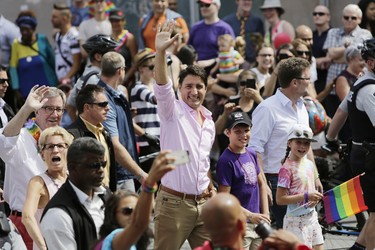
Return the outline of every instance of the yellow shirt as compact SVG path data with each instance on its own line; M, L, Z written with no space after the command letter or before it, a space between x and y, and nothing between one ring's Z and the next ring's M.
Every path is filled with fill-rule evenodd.
M94 134L97 140L101 142L105 149L105 159L107 162L106 166L105 167L105 172L104 170L105 175L103 180L103 184L107 187L109 187L110 163L110 159L108 146L105 140L105 138L103 134L102 133L104 128L102 124L99 124L99 126L96 126L87 121L80 116L80 117L84 123L87 129Z

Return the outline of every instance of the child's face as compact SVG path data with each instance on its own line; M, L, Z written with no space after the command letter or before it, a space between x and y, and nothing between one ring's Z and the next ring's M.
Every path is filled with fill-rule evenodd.
M221 38L218 42L219 53L220 52L229 52L231 48L231 45L229 41L222 39Z
M251 130L249 126L245 124L238 124L231 129L227 129L227 136L229 137L230 145L233 148L243 148L247 146L249 142L251 134Z
M308 152L309 151L311 142L309 140L303 139L293 139L288 141L288 145L291 149L290 154L290 156L289 156L291 160L299 160L305 156Z
M273 66L274 57L274 53L273 49L269 47L265 47L260 50L256 59L260 68L267 69L267 70Z

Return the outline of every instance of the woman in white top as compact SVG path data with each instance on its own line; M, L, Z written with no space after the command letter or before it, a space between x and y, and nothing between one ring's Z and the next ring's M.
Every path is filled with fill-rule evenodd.
M256 60L257 66L251 69L257 76L258 82L258 86L262 93L262 89L265 84L266 80L270 77L270 69L272 68L274 61L274 52L273 48L268 45L264 44L258 51L257 53Z
M34 240L33 249L47 249L45 242L39 227L39 223L43 210L49 201L67 179L67 150L73 140L73 136L61 127L57 126L45 129L41 134L38 143L40 153L47 167L46 171L32 178L29 183L27 193L25 205L22 214L22 222L25 226L29 235Z

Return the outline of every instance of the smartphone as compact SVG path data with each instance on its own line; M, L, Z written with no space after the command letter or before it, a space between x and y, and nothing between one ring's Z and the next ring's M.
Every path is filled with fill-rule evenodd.
M174 151L168 154L167 155L168 158L173 158L176 160L171 164L174 165L178 165L185 164L189 162L190 162L189 151L187 150L177 150L179 151Z
M246 88L249 88L256 89L256 83L255 79L247 79L246 82Z

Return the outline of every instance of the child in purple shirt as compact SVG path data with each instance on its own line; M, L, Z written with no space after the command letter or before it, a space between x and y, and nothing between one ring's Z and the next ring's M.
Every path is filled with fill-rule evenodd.
M244 249L248 249L252 250L258 248L262 241L260 237L255 232L254 227L262 220L270 222L268 211L268 205L266 189L266 184L259 168L255 151L246 147L250 139L251 119L245 112L236 111L229 116L227 126L225 133L229 138L230 143L227 148L220 157L217 164L217 176L220 192L227 192L232 194L238 198L240 202L247 220L247 227L243 245Z

